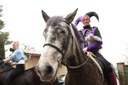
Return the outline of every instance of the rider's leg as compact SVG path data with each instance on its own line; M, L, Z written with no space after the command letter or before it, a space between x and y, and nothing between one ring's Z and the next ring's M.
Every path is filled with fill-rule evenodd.
M114 70L111 71L107 73L108 81L108 85L117 85L116 76L114 72Z
M20 64L16 65L16 68L14 69L13 70L7 78L7 85L13 85L11 83L15 77L16 78L21 72L23 72L25 68L24 69L24 64Z
M116 76L114 72L114 68L113 70L111 63L106 60L100 53L96 53L95 55L99 58L96 59L98 59L102 62L105 67L104 68L104 72L106 76L107 80L109 84L107 85L117 85Z

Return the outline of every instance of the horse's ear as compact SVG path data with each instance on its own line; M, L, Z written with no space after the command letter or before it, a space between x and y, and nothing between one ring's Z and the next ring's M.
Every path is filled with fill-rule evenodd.
M42 15L44 19L45 22L47 22L49 18L49 17L42 9Z
M69 14L65 17L66 22L69 24L74 20L74 18L76 15L78 9L78 7L75 11Z

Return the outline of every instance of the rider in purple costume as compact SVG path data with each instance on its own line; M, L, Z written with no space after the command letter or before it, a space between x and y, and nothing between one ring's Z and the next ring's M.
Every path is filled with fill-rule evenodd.
M112 67L111 63L106 60L101 54L100 52L99 54L99 50L102 48L101 44L102 46L102 38L99 30L98 27L91 27L90 24L90 18L93 16L95 16L99 22L99 18L97 14L98 13L93 12L89 12L84 15L86 16L81 16L76 19L74 25L75 26L77 27L78 23L81 22L82 22L84 26L82 27L84 28L79 31L80 37L81 47L82 47L84 52L88 52L87 51L91 52L96 56L95 58L98 62L103 64L103 67L100 63L102 70L103 68L103 72L108 82L108 85L117 85L116 78L116 76ZM86 37L90 34L94 34L92 35L96 36L101 39L101 41L94 41L93 43L89 44L88 45L88 41L85 41L85 37Z

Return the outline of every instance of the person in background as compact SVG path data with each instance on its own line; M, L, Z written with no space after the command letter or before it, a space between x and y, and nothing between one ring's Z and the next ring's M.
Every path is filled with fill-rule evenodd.
M17 77L20 73L24 72L25 68L25 58L24 60L25 56L23 50L19 48L19 42L17 41L13 41L12 44L12 49L10 49L13 53L9 55L10 56L6 58L1 62L6 63L10 61L15 62L16 62L16 66L7 77L7 81L6 85L13 85L11 83L13 79Z
M83 29L82 28L79 32L80 36L80 40L81 46L82 47L84 52L90 52L96 56L95 58L100 65L103 70L104 75L108 83L108 85L117 85L116 79L116 75L115 75L113 67L112 69L112 64L106 60L103 56L99 51L102 47L103 41L102 43L102 38L99 30L98 27L95 26L91 27L90 22L90 18L93 16L95 16L99 22L99 17L97 13L92 11L93 12L89 12L87 13L83 16L78 17L75 21L74 26L77 28L78 23L81 22L82 22L83 26L84 24ZM94 39L92 40L96 40L90 43L88 42L90 42L89 39L86 38L90 38L88 37L92 38L90 37L95 38L95 37L99 40Z

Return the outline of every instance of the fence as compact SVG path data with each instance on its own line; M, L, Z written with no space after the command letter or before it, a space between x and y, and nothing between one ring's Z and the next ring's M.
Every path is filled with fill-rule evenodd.
M119 78L120 85L128 85L128 65L125 65L124 62L119 62L121 63L117 63L117 66Z

